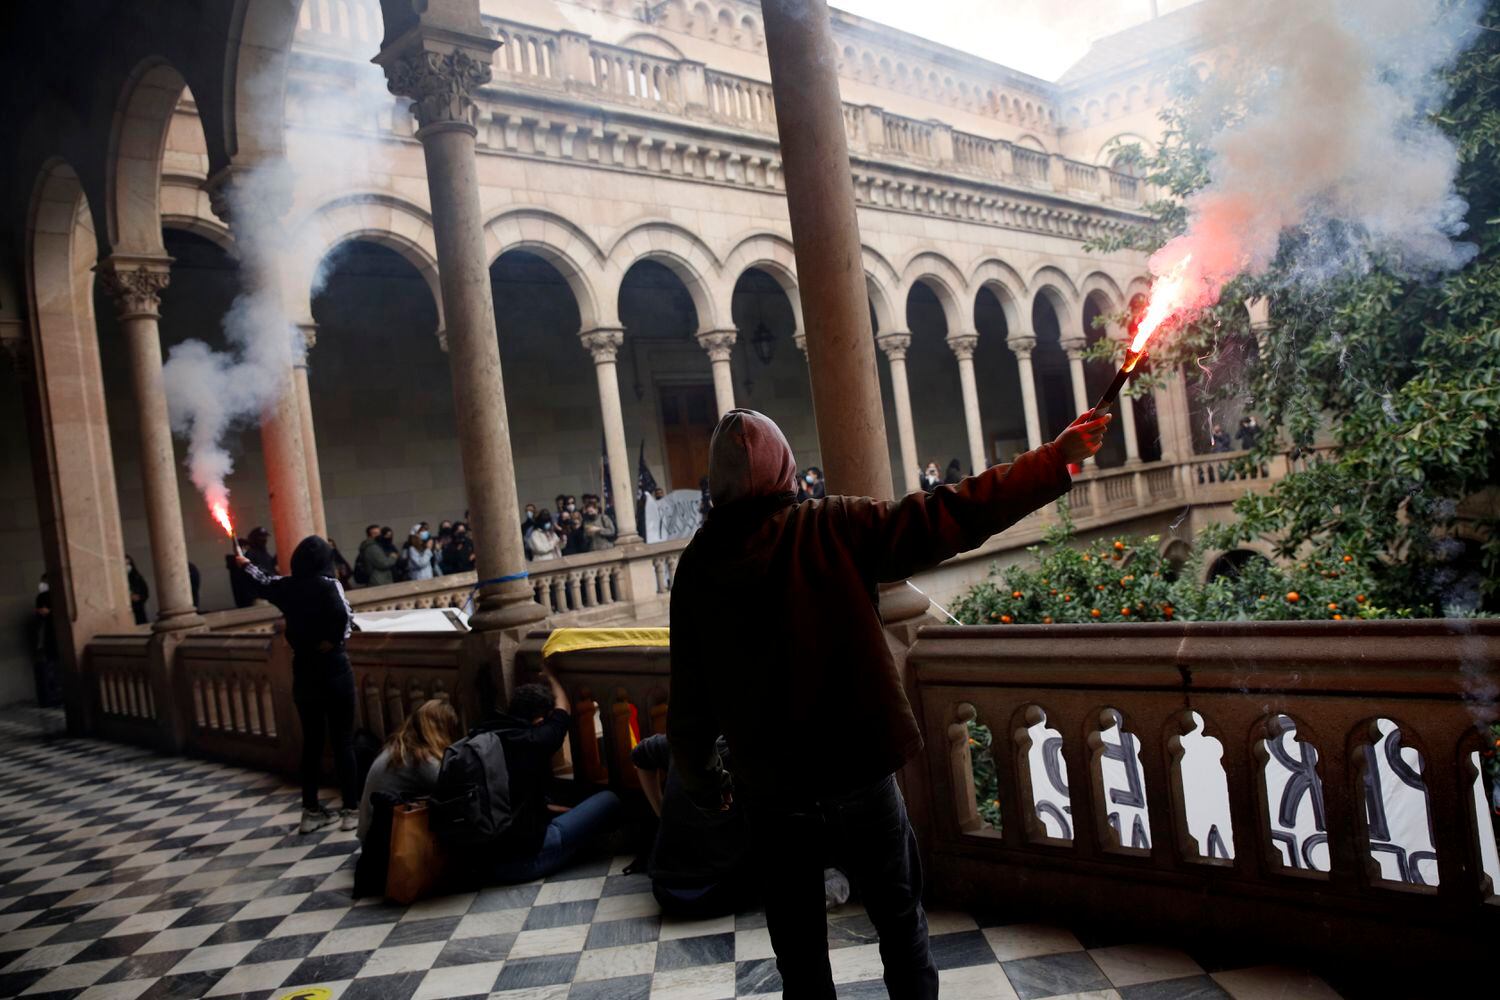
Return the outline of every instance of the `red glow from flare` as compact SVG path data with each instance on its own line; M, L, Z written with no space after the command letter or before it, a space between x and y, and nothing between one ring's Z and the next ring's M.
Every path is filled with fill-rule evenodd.
M1152 286L1148 305L1139 323L1129 349L1135 353L1144 353L1150 339L1161 326L1186 306L1189 298L1188 267L1193 255L1187 254L1166 274L1159 277Z
M213 517L231 539L235 537L233 525L226 502L219 501L210 504L210 512Z

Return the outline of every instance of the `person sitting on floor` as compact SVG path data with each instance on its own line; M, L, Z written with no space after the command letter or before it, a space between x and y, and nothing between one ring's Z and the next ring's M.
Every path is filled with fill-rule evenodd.
M488 856L497 859L489 863L491 879L500 883L521 883L547 876L565 868L575 857L618 823L622 809L620 800L612 791L598 791L570 810L560 812L547 799L547 787L553 773L553 758L567 739L570 721L570 704L564 688L546 666L541 672L546 684L523 684L514 689L507 712L488 727L501 734L508 777L512 821Z
M639 742L630 755L646 798L660 821L647 866L653 893L664 913L688 919L703 919L757 906L760 898L742 807L732 800L720 811L703 811L688 798L671 767L671 753L666 735L657 733ZM851 890L847 878L837 867L825 868L825 906L828 910L847 902ZM727 744L721 736L717 745L726 770L733 770Z
M631 760L636 769L645 797L660 820L647 867L654 895L664 912L690 919L701 919L737 911L755 901L754 875L750 868L748 832L741 807L734 803L717 812L702 811L687 798L670 764L671 753L665 734L656 734L643 739L631 752ZM728 756L728 749L721 736L719 743L721 760Z
M433 699L425 702L407 716L376 757L365 779L359 810L358 839L364 842L370 829L373 811L372 795L382 792L397 796L430 795L436 788L444 751L463 735L456 712L447 701Z

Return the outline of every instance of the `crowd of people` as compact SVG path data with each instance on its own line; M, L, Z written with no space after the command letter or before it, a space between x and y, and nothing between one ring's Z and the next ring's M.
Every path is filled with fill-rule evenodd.
M833 997L823 910L846 899L852 881L879 935L887 988L894 998L936 998L938 981L923 909L920 855L894 775L922 744L879 619L876 585L897 581L977 544L1069 489L1068 466L1097 453L1108 419L1085 414L1054 441L1003 467L894 501L828 496L799 504L823 485L815 470L798 471L780 428L758 413L734 409L721 420L711 447L712 509L680 561L671 607L671 706L665 733L637 743L631 759L657 827L644 866L663 912L694 918L730 913L761 901L787 995ZM240 588L280 608L292 653L293 701L302 723L302 834L336 824L361 838L356 893L394 869L397 821L415 808L426 813L424 828L449 854L447 869L472 884L531 882L561 870L583 852L624 846L617 838L631 805L609 789L566 798L552 768L572 725L568 692L544 661L540 683L520 683L466 735L447 701L429 700L408 715L361 775L354 750L355 681L345 647L353 623L330 541L311 535L296 546L289 576L275 576L246 553L232 557ZM545 547L579 530L588 544L607 533L597 498L587 497L581 509L561 497L566 531L537 527L542 513L532 510L528 535ZM828 754L822 722L844 715L866 719L860 755ZM360 553L367 570L391 571L393 540L374 525ZM318 800L325 744L330 744L342 802L336 811ZM408 546L430 554L435 547L418 524ZM437 562L443 566L457 545L455 531ZM766 727L765 718L802 720L789 727Z

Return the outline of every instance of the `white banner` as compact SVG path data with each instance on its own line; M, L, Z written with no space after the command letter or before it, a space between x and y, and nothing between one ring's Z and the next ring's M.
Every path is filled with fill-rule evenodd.
M700 509L702 494L696 490L674 490L659 500L652 496L645 497L645 538L648 543L688 538L694 534L702 521Z

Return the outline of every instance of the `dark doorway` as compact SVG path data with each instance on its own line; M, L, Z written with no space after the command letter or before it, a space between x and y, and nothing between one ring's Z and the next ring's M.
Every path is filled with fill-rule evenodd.
M717 422L714 390L712 385L664 385L659 388L663 435L670 489L698 489L702 478L708 475L710 438Z

